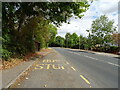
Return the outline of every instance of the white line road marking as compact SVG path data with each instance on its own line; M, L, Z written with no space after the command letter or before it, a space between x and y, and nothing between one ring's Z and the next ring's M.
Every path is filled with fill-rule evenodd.
M95 60L107 63L115 66L119 66L119 65L109 62L107 62L103 60L99 60L99 59L88 56L84 55L84 56L92 59Z
M72 53L74 52L70 52L68 53Z
M77 53L76 53L74 54L81 55Z
M97 58L95 58L88 56L84 55L85 57L93 59L99 61ZM101 61L103 61L102 59Z
M120 67L120 65L115 64L110 62L106 62L106 61L95 58L85 55L83 55L73 52L68 52L70 53L74 53L74 54L83 56L94 60L104 62L109 64L112 65Z
M119 66L120 67L119 65L109 62L106 63L116 66Z
M75 54L80 55L79 53L72 52L68 52L71 53Z

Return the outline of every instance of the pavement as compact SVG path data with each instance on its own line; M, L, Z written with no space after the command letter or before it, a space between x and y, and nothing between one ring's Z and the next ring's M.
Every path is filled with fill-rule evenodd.
M46 56L41 60L39 60L29 73L29 76L26 76L26 79L18 83L15 83L15 86L12 88L118 88L118 79L120 76L118 76L118 67L120 67L118 64L119 59L115 57L110 57L102 55L96 54L89 52L73 50L69 49L59 48L51 48L55 51Z
M33 60L29 60L31 61L24 62L19 65L15 67L10 69L2 70L2 87L4 88L8 88L11 83L12 82L13 82L16 77L17 79L17 76L23 72L29 65L32 65L30 64L35 62Z
M1 78L2 76L2 88L8 88L18 79L19 79L20 76L34 64L37 60L42 58L44 56L48 54L50 52L36 52L40 54L38 55L33 57L27 61L23 62L20 64L12 68L3 70L2 71Z

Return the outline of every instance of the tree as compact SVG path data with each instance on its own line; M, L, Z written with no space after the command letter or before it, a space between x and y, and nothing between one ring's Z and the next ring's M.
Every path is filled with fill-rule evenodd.
M73 47L78 44L77 39L78 41L78 35L75 33L74 33L70 36L71 46L72 47Z
M63 47L64 45L64 38L60 36L57 36L55 42L56 46Z
M50 39L50 31L51 31L50 27L51 25L48 20L44 20L44 18L39 17L35 17L37 18L33 20L36 22L37 22L37 24L35 28L33 30L34 34L33 35L36 41L39 41L41 45L40 48L45 48L49 46L47 45Z
M50 24L49 26L50 34L49 46L54 46L55 42L56 35L57 33L57 29L54 25Z
M54 24L59 25L64 22L67 22L67 19L73 16L74 15L80 18L82 17L81 13L85 12L88 8L89 6L88 2L61 2L63 3L59 2L39 2L41 3L35 2L4 2L2 6L3 16L3 25L5 22L5 25L13 30L14 30L14 26L16 23L17 27L16 27L18 31L20 31L22 26L22 25L26 24L28 20L35 16L39 16L43 17L48 20L49 20L54 23Z
M71 39L71 34L70 33L66 33L65 38L65 44L67 48L69 48L71 44L70 45Z
M87 30L89 33L89 37L91 40L91 42L93 46L98 45L106 46L107 45L112 42L111 34L112 35L115 31L116 33L116 27L114 25L114 21L113 20L109 20L107 16L103 15L99 18L98 18L94 21L93 21L92 25L91 30Z
M78 42L80 45L80 49L87 49L87 44L88 46L87 39L87 38L81 35L79 37L79 42Z
M60 24L64 22L68 23L68 19L74 15L75 16L80 18L84 15L81 14L87 10L89 6L88 2L84 2L80 1L82 2L62 2L64 3L58 2L39 2L41 3L35 2L3 2L2 5L2 15L3 13L2 22L2 30L3 40L2 38L3 43L3 47L2 48L4 49L2 56L5 52L4 51L7 51L12 53L11 55L18 53L22 56L29 52L33 52L34 48L33 39L34 33L36 29L34 28L39 28L38 33L42 32L43 33L38 35L37 32L36 34L36 39L38 39L37 35L41 37L41 41L39 37L39 39L40 41L45 43L47 47L50 37L48 27L50 23L54 23L57 26L62 25ZM42 17L41 21L39 20L35 20L37 21L33 20L38 17ZM42 26L37 24L43 24L43 27L44 28L40 29ZM47 25L44 25L45 22L46 23L47 21ZM43 23L39 23L39 22L43 21ZM33 23L34 22L36 23ZM40 30L42 31L39 31ZM9 55L10 57L10 54Z

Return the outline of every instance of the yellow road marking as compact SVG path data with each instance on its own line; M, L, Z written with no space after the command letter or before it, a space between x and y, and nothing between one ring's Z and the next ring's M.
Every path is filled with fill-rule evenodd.
M34 69L40 69L36 67L35 67Z
M49 59L45 60L47 59L43 60L43 62L57 62L59 60L47 60Z
M53 69L60 69L60 67L59 66L55 67L55 65L51 65L53 66Z
M82 75L79 76L88 84L90 84L90 82Z
M45 64L47 65L47 69L50 69L50 65L52 64Z
M44 63L46 60L43 60Z
M61 67L62 69L66 69L62 66Z
M72 67L71 67L75 72L76 70L76 69Z
M67 61L66 64L69 64Z
M47 62L51 62L53 60L47 60Z
M49 68L58 69L65 69L64 66L59 66L52 64L39 64L35 66L34 69L51 69Z
M45 65L43 64L40 64L36 65L34 69L42 69L44 68L40 65Z
M43 62L51 62L53 60L43 60Z
M52 60L52 62L57 62L59 60Z

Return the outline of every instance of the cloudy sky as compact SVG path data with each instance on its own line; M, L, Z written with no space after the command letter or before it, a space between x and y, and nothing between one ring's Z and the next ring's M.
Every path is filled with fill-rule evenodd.
M118 25L118 3L120 0L97 0L92 3L90 3L90 5L89 10L84 13L84 17L81 19L74 19L73 16L70 20L70 24L63 23L61 27L59 28L58 29L58 35L62 36L63 38L67 32L73 33L75 32L79 35L87 36L89 34L85 31L88 29L90 29L93 19L94 20L102 15L104 15L108 16L108 17L111 21L113 18L116 26Z

